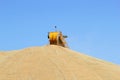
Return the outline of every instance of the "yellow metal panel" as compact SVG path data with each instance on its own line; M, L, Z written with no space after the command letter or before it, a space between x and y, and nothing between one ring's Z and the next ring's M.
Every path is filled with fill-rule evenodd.
M55 41L57 40L58 32L50 32L49 35L50 40Z

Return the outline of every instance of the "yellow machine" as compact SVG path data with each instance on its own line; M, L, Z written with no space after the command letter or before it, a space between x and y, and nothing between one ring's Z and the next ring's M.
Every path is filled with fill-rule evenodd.
M58 45L64 47L68 47L67 45L67 41L66 43L65 38L67 38L67 36L65 36L61 33L63 32L54 31L56 32L49 32L48 37L50 45Z

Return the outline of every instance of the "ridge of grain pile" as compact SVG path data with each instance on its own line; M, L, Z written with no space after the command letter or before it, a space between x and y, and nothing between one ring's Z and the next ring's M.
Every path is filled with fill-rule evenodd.
M65 48L58 46L48 45L50 46L36 47L28 48L23 50L15 51L4 52L0 52L0 80L120 80L120 66L114 64L98 59L82 54L71 50L67 48Z

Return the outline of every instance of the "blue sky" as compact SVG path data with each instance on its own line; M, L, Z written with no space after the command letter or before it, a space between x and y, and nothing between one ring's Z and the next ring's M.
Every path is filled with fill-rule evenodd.
M88 55L96 57L116 64L120 64L120 0L0 0L0 51L16 50L34 46L42 46L48 44L48 42L47 35L49 31L54 31L55 24L58 28L58 30L61 30L64 34L68 35L68 39L67 40L68 44L72 50L73 50L84 53Z

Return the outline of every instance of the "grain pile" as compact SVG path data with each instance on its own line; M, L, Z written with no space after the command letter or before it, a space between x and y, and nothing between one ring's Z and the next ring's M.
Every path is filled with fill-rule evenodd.
M120 80L120 66L101 60L87 56L83 54L75 52L69 49L57 46L44 46L42 47L36 47L28 48L23 50L6 52L0 52L0 80Z

